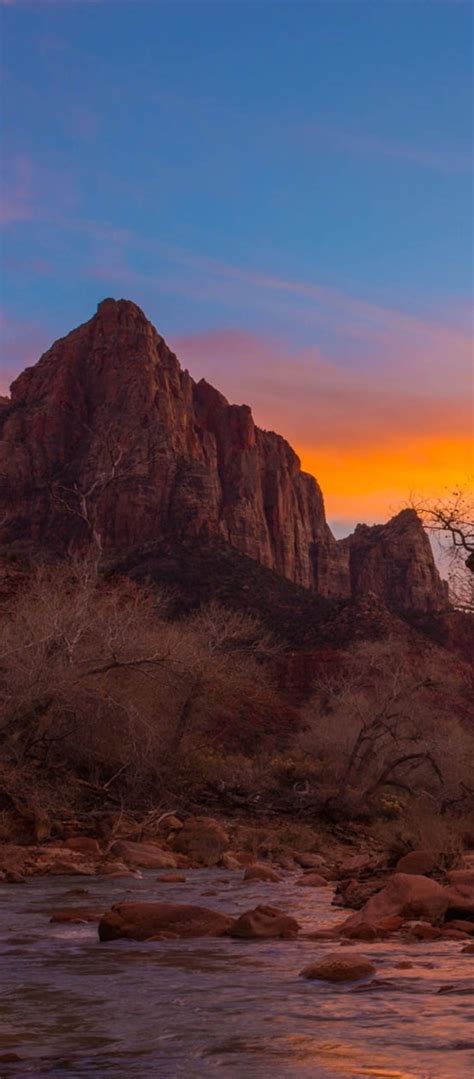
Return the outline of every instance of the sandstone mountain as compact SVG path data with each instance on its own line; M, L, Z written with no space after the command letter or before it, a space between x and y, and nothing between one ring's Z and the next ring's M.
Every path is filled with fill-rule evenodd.
M299 459L282 436L256 428L248 405L232 405L206 381L195 382L134 302L105 299L93 318L59 341L12 384L10 399L2 400L0 410L0 543L63 554L92 541L111 556L160 540L216 538L287 579L322 596L346 599L372 593L394 611L439 612L447 607L447 592L434 564L429 541L414 511L404 510L385 525L359 526L350 538L337 542L326 523L322 493L315 479L301 470Z

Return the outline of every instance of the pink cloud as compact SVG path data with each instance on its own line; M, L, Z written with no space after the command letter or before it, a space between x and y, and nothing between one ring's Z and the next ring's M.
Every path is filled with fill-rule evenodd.
M4 310L0 310L0 340L2 360L0 366L0 395L8 395L11 383L23 369L36 363L40 356L52 343L51 331L48 327L35 322L29 323L10 315Z
M434 397L467 399L472 388L472 337L464 320L445 322L416 316L313 283L284 279L229 264L121 232L117 236L113 229L108 240L104 226L97 226L102 252L99 263L89 265L88 275L107 282L109 290L118 284L121 296L130 292L154 317L159 293L174 293L233 306L240 319L242 310L255 309L266 317L283 314L290 325L304 323L313 329L316 343L323 329L331 341L331 355L341 373L355 371L355 378L373 384L383 380L386 392L396 392L403 381L415 392ZM155 265L163 264L164 268L152 273L134 270L127 259L134 248L153 253ZM113 244L104 262L104 245ZM179 275L169 271L172 265L179 267ZM117 242L120 246L120 263L117 259ZM351 341L356 347L356 357L351 350Z
M470 403L467 395L432 396L428 388L416 390L416 359L412 367L412 380L387 380L385 373L377 374L362 367L357 373L327 360L317 348L292 351L279 342L234 330L178 336L170 342L183 364L189 368L194 377L204 377L219 387L231 400L252 405L258 424L284 433L293 444L351 446L377 444L423 434L428 437L456 436L460 438L468 437L472 427Z
M238 320L247 309L267 325L284 318L287 325L306 325L305 335L314 337L315 343L325 340L326 363L331 360L340 377L354 378L353 399L357 401L358 387L380 382L382 373L385 392L398 396L399 386L405 383L415 393L435 398L467 400L472 386L472 343L467 320L447 311L446 320L417 316L316 282L278 277L273 274L225 262L169 244L157 242L125 228L57 212L53 214L45 209L41 218L65 234L77 233L88 240L90 250L77 274L84 279L100 281L105 292L129 297L142 304L163 333L161 295L176 294L212 302L213 306L234 309ZM146 258L153 270L138 269L134 261L138 253ZM61 179L57 202L68 193L68 185ZM39 264L34 272L48 272L48 268ZM302 361L301 352L298 356L298 367Z
M3 260L3 268L8 271L24 274L31 274L41 277L55 277L55 268L52 261L44 258L30 257L19 258L15 257L8 257Z

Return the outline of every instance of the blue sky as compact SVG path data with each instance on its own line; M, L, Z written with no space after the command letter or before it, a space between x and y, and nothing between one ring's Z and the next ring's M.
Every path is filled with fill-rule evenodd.
M210 376L228 395L254 403L257 419L295 440L307 466L334 476L342 447L359 456L384 439L391 447L420 433L439 440L439 462L446 461L446 440L465 440L470 422L465 411L471 389L469 340L473 257L472 214L472 5L461 0L366 0L314 2L90 0L5 0L0 4L3 29L2 95L4 106L2 173L3 268L2 323L4 382L61 335L89 316L104 295L128 296L139 303L196 374ZM381 507L399 496L406 479L406 459L399 476L376 490ZM334 513L353 517L358 498L373 503L357 485ZM424 470L436 480L436 451Z

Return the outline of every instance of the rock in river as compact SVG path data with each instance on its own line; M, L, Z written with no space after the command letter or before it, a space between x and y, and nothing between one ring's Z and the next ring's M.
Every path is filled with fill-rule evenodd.
M218 937L224 935L233 924L234 919L219 912L202 907L186 904L134 902L117 904L104 914L99 925L99 940L106 941L123 938L138 940L161 939L174 939L184 937Z
M375 972L375 967L369 959L361 955L340 953L328 953L321 959L307 966L301 971L301 975L308 979L336 982L354 981L362 979Z

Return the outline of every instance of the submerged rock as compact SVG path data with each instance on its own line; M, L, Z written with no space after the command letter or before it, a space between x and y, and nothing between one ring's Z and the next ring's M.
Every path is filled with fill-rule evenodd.
M337 982L355 981L366 977L375 972L375 966L369 959L360 955L338 953L330 953L319 960L310 964L301 971L301 976L310 979Z

